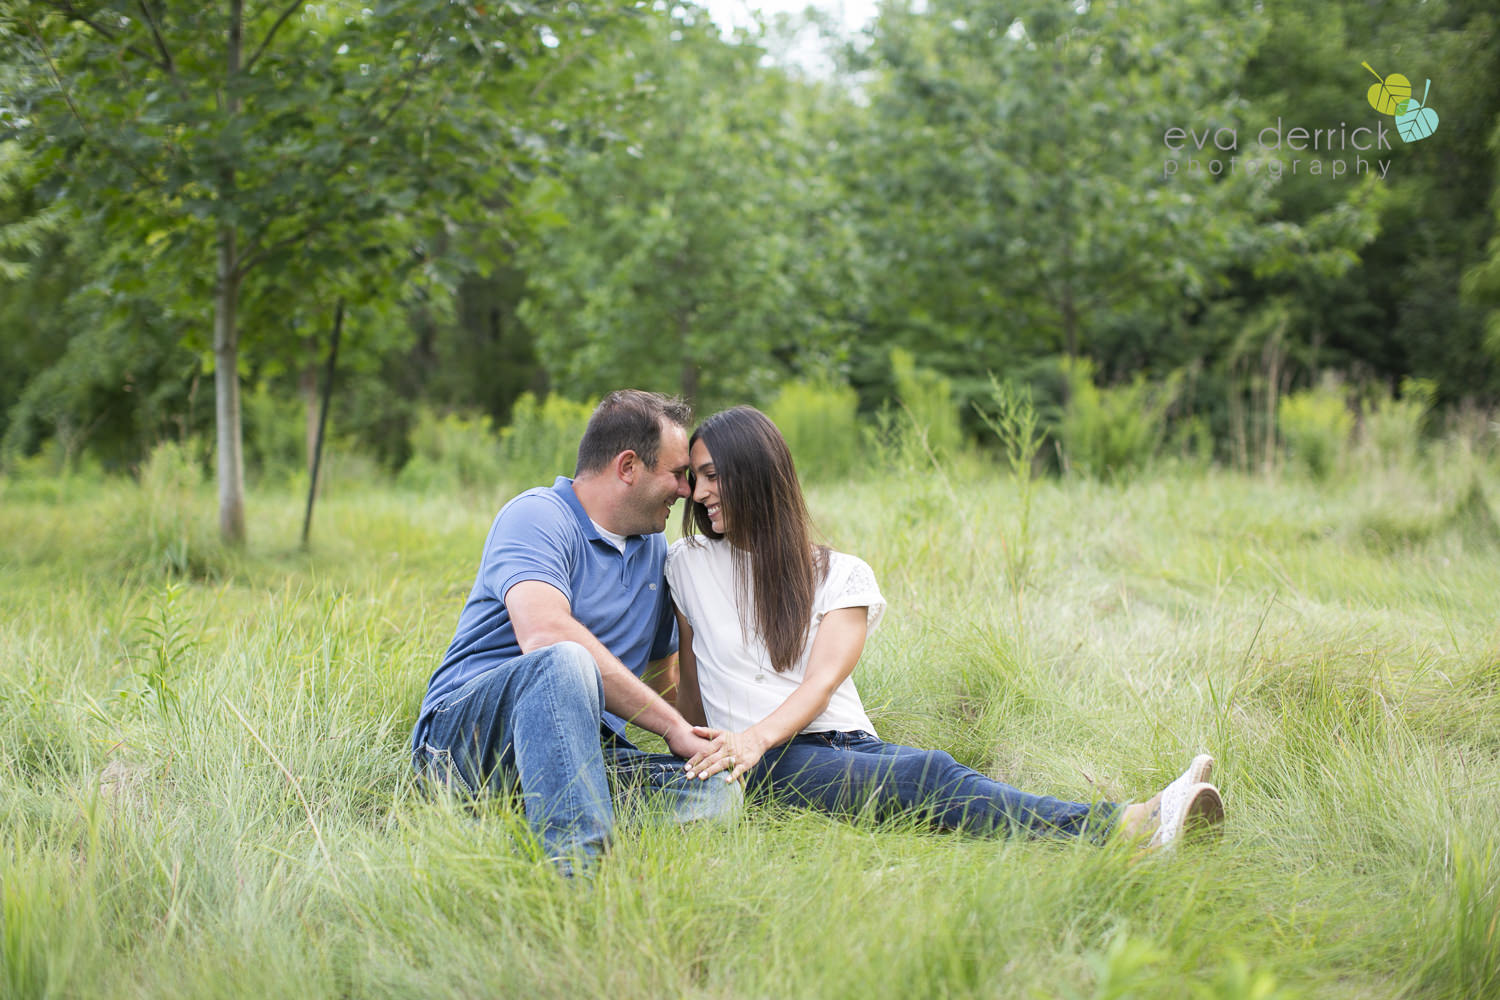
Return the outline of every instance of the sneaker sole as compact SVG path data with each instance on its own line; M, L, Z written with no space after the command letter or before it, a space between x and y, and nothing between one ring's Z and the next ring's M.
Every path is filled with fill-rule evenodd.
M1207 783L1196 783L1187 791L1187 798L1174 829L1160 827L1147 845L1147 851L1170 850L1190 835L1195 837L1210 830L1221 835L1224 812L1222 796L1216 787Z
M1222 796L1218 789L1210 783L1200 783L1193 791L1188 805L1184 812L1182 826L1178 834L1177 840L1209 833L1222 837L1225 812Z

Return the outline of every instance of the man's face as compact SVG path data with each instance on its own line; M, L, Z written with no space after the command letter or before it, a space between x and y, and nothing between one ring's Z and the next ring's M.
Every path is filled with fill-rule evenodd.
M636 481L631 488L630 525L625 534L645 534L662 532L677 500L689 495L687 472L689 457L686 431L679 425L663 420L656 466L652 468L641 466Z

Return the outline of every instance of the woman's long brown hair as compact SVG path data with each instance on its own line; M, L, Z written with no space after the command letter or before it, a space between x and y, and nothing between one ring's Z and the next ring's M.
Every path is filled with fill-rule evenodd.
M803 652L812 615L816 587L828 570L828 547L813 545L810 519L790 451L773 421L751 406L738 406L709 416L692 435L689 444L702 440L713 458L722 513L730 535L739 594L752 598L754 617L752 624L765 646L775 671L791 669ZM684 535L700 532L712 538L725 537L712 529L705 506L690 499L684 510Z

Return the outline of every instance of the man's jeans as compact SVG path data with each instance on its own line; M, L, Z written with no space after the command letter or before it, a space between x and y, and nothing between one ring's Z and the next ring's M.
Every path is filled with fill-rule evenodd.
M670 754L647 754L602 726L603 684L596 663L580 643L563 642L520 656L473 679L435 707L417 733L413 764L423 780L466 790L469 794L520 792L527 819L549 857L565 872L588 866L607 845L615 819L610 792L611 780L621 795L641 791L660 801L678 822L733 815L742 805L741 785L686 777L683 761Z
M988 835L1015 833L1104 837L1120 811L1114 803L1079 803L1028 794L957 763L949 754L885 743L868 732L834 732L805 733L768 752L745 777L752 793L768 790L785 801L836 814L885 818L902 815L921 816L934 827Z

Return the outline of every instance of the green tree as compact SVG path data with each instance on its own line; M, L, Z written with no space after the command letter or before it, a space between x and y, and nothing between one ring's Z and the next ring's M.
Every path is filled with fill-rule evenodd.
M778 381L793 371L817 371L839 363L853 332L850 304L862 295L852 221L841 205L817 126L845 99L835 91L763 65L757 45L726 43L701 11L686 7L606 70L613 78L630 74L637 83L619 127L625 138L604 148L581 147L565 167L567 178L536 184L528 198L536 213L549 213L553 224L520 255L529 283L521 315L536 335L539 353L555 386L574 398L598 394L620 382L673 389L698 402L770 398Z
M1463 291L1462 275L1483 260L1485 241L1495 230L1494 218L1474 210L1496 192L1496 155L1484 139L1500 115L1500 51L1492 5L1466 0L1372 6L1360 0L1311 5L1294 0L1270 0L1262 6L1270 29L1245 72L1240 91L1266 124L1281 119L1307 127L1386 126L1390 148L1376 151L1326 150L1317 155L1353 165L1357 157L1384 160L1371 241L1344 269L1301 268L1236 276L1232 294L1248 301L1278 301L1286 311L1285 339L1297 382L1312 385L1323 368L1336 368L1396 385L1404 375L1434 378L1447 402L1466 396L1494 398L1500 390L1500 365L1483 348L1483 307L1477 285ZM1361 63L1411 77L1419 91L1430 77L1433 105L1441 114L1441 127L1430 139L1410 144L1399 141L1393 122L1365 104L1365 90L1375 81ZM1335 216L1349 186L1305 174L1283 177L1276 189L1275 222L1306 231Z
M1226 288L1233 271L1346 270L1373 231L1369 192L1358 185L1315 225L1264 225L1275 215L1274 182L1245 169L1246 107L1234 94L1243 69L1267 28L1256 6L1214 0L1076 3L1034 0L1004 7L962 0L885 5L866 47L851 63L867 76L870 115L849 142L855 161L848 171L879 296L871 307L869 343L906 345L932 366L952 374L962 395L983 394L985 371L1007 372L1042 354L1105 356L1100 368L1116 378L1142 368L1173 368L1201 355L1191 327Z
M576 3L529 6L394 0L370 6L349 3L256 5L230 0L211 6L155 0L90 2L22 0L0 4L0 37L6 54L4 131L27 151L38 200L96 220L112 249L104 281L150 281L152 297L190 319L188 345L212 356L221 532L232 542L245 537L239 381L252 361L306 350L293 319L326 316L338 294L358 300L391 299L413 278L451 282L471 239L462 235L465 224L494 221L492 202L546 143L533 126L544 102L526 103L563 64L558 51L589 46L605 10Z

